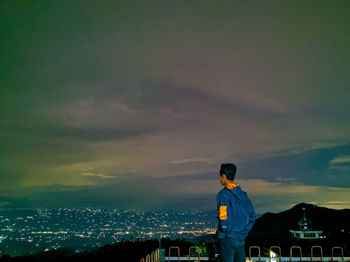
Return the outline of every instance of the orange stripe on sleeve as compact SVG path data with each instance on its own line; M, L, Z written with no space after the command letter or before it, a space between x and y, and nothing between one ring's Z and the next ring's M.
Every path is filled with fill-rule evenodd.
M219 219L222 220L227 220L227 206L219 206Z

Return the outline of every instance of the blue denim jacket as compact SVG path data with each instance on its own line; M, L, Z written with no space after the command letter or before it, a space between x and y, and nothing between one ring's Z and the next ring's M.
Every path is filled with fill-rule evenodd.
M231 189L224 187L217 195L217 204L218 218L219 226L218 224L217 236L219 240L227 236L233 238L243 240L247 237L248 233L252 228L256 219L256 215L252 204L246 192L243 191L239 185Z

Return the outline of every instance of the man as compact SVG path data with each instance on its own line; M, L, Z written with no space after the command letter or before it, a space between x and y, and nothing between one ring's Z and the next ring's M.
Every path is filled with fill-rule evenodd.
M244 247L246 238L256 219L256 215L252 204L246 192L242 191L241 187L234 182L235 175L237 169L235 165L230 163L223 163L220 168L220 182L224 187L217 195L217 203L218 219L219 223L217 233L218 240L221 251L221 258L223 262L245 262L246 259Z

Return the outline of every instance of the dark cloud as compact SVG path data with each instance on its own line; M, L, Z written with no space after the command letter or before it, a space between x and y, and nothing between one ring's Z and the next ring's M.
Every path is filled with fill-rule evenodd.
M321 148L302 151L298 153L293 153L293 151L289 149L289 153L285 152L276 152L276 156L272 156L257 160L243 162L239 164L239 174L242 179L263 179L269 181L276 181L281 178L285 181L289 178L293 179L291 182L297 181L309 185L344 187L350 187L350 179L346 177L348 170L339 168L340 164L332 164L332 160L342 156L346 156L350 155L350 144L326 148ZM349 166L350 162L349 162L340 165Z
M215 209L215 196L208 194L200 195L195 197L190 194L179 194L175 192L165 194L164 189L159 188L164 181L155 182L158 180L152 178L146 179L139 177L139 179L118 183L112 183L104 186L84 187L68 187L60 185L56 185L43 188L33 188L17 197L5 198L0 198L0 203L3 203L1 209L29 208L40 207L45 208L72 207L116 208L162 209L177 209L181 208L190 209ZM165 188L169 188L169 185L165 185Z
M9 128L8 131L11 135L16 135L19 137L25 137L28 139L37 139L59 141L64 141L73 143L92 142L90 143L97 142L112 141L124 139L131 137L136 136L150 132L150 130L133 130L125 128L126 129L121 128L117 129L110 128L110 129L105 128L89 127L74 127L66 126L65 127L63 123L59 124L55 124L44 126Z
M179 1L173 2L153 1L146 4L133 1L48 2L39 0L32 4L9 1L0 2L1 17L0 79L0 185L3 197L27 194L28 198L13 199L12 207L26 206L55 205L56 194L62 199L59 205L86 205L90 204L105 206L153 206L206 206L204 199L211 199L210 183L216 179L219 163L233 161L239 164L238 178L253 180L267 187L275 185L294 187L304 192L305 187L296 187L297 182L307 186L325 186L337 188L335 195L346 196L339 188L349 188L348 167L350 125L347 117L350 109L349 74L350 48L348 1L328 2L247 2ZM301 199L291 194L274 203L276 208ZM190 184L198 184L198 189L191 191ZM133 173L139 176L126 178L125 174ZM49 186L60 183L62 188Z
M124 174L124 179L117 181L111 179L99 185L81 186L73 186L55 185L38 187L33 186L12 197L0 197L1 208L5 210L20 208L35 208L82 207L105 208L126 208L151 209L199 209L216 210L216 195L220 188L218 177L207 174L201 174L158 178L132 174ZM288 208L300 202L311 202L316 204L338 208L346 208L348 204L349 193L346 188L329 185L321 186L315 185L306 185L296 180L288 181L276 178L271 182L258 179L251 179L240 176L238 180L242 187L251 197L257 212L278 211Z

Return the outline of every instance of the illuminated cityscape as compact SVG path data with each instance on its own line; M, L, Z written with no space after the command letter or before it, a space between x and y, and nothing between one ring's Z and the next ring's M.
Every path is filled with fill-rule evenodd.
M171 238L169 239L182 238L191 239L202 235L215 233L216 225L216 212L211 211L150 211L111 209L92 209L88 208L78 209L58 208L60 209L36 209L19 212L0 213L0 254L6 253L12 256L16 256L24 254L31 254L65 247L70 248L75 248L77 252L98 248L104 245L125 240L129 240L133 241L150 239Z

